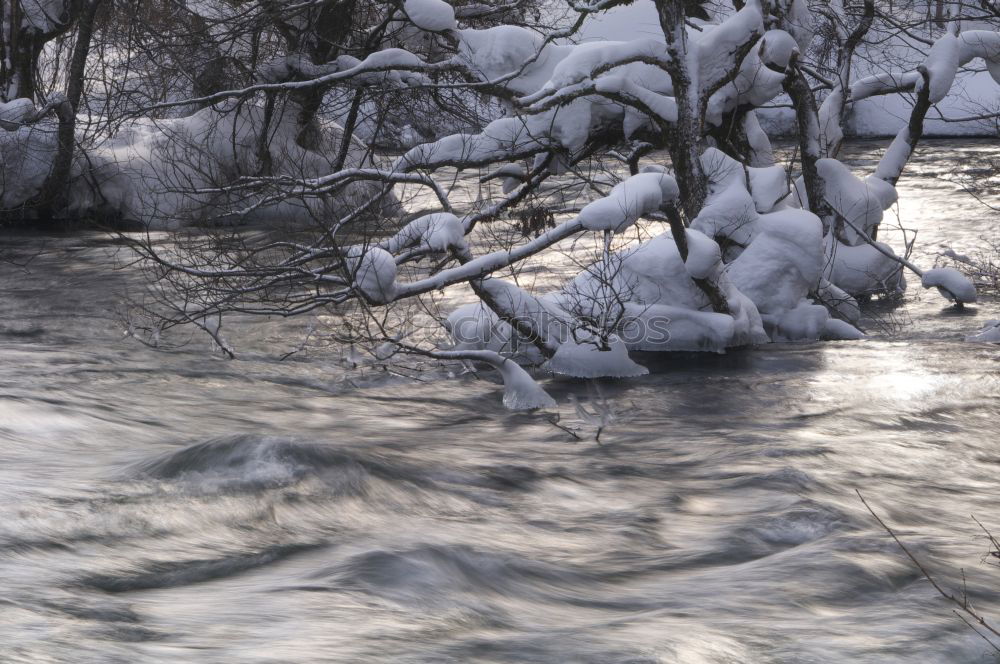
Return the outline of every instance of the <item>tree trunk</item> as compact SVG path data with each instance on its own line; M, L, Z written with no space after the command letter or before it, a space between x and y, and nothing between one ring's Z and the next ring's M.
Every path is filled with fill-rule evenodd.
M67 207L71 169L76 150L76 119L83 91L86 64L92 37L96 14L102 0L90 0L84 7L79 17L77 33L69 72L66 99L57 109L59 121L57 136L57 151L52 168L37 198L37 203L44 215L49 216L59 213Z
M657 0L656 4L662 29L666 39L668 53L671 57L668 69L678 110L678 119L668 143L672 161L681 196L681 205L689 221L693 219L704 205L707 194L707 185L700 159L702 148L702 128L700 87L697 79L698 69L688 42L685 22L686 18L683 3L677 0Z
M809 209L823 220L824 233L829 231L833 221L833 212L825 198L825 187L817 169L817 161L821 158L820 147L820 133L818 116L815 98L804 75L798 65L797 56L793 55L789 63L784 84L784 89L791 99L796 113L802 174L808 202Z

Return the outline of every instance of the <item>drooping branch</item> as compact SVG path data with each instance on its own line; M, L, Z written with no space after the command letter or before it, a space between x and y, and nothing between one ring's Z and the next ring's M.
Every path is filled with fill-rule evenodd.
M879 178L895 186L906 165L916 148L923 133L924 121L927 113L931 106L930 95L930 77L927 68L922 66L917 69L923 83L917 92L916 99L911 111L907 126L901 129L880 161L874 175Z

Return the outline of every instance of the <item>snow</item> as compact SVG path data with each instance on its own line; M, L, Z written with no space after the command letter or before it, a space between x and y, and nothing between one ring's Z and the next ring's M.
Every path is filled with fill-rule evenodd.
M82 178L72 200L84 209L110 210L126 219L155 227L169 227L196 222L234 221L234 210L244 210L249 204L238 190L229 195L219 190L242 176L255 173L259 167L260 128L263 124L263 109L247 103L233 107L221 106L206 108L184 118L172 120L141 120L125 126L116 136L88 152L87 158L80 168L90 167L101 189L92 191ZM304 149L295 141L299 130L293 107L277 114L269 130L267 146L273 175L300 178L318 177L330 173L343 135L340 127L330 123L320 125L320 141L315 150ZM317 215L328 215L323 199L286 197L283 201L246 210L245 218L284 223L308 223ZM379 183L359 181L349 184L336 199L349 205L373 195L381 189ZM354 143L349 150L346 166L352 167L364 164L364 148ZM386 197L387 206L396 199Z
M729 347L745 345L737 326L737 322L732 316L685 307L660 304L647 304L629 303L626 307L627 322L621 333L630 349L647 351L666 352L674 351L723 353ZM757 329L757 338L766 340L762 329ZM761 322L757 319L758 328Z
M719 126L725 114L740 106L761 106L783 93L784 72L791 52L797 48L789 35L783 31L774 30L758 41L741 63L737 76L709 98L706 121ZM726 73L725 68L733 66L722 64L713 71L702 71L703 85L722 78ZM706 40L716 33L716 29L709 33L709 37L699 41L699 54L709 52ZM746 35L759 34L759 32L747 32ZM769 44L775 48L768 49ZM719 57L713 53L713 58Z
M541 122L535 116L526 118L514 117L501 118L492 122L478 134L453 134L437 141L416 146L400 157L395 166L396 171L407 171L422 167L432 169L450 165L461 164L471 167L530 155L550 147L553 143L547 135L550 127Z
M961 32L959 38L960 45L959 62L964 64L978 57L984 59L989 74L996 83L1000 85L1000 32L985 30L970 30Z
M789 194L788 177L787 171L783 167L775 165L770 167L751 167L747 169L750 183L750 191L757 212L763 213L771 210L784 198Z
M750 2L733 15L714 27L707 26L696 42L697 58L699 69L698 76L703 85L723 79L733 66L733 59L740 46L747 41L764 36L763 19L759 4Z
M689 228L685 233L687 241L688 254L685 264L688 273L695 279L706 279L714 275L720 268L722 259L720 247L716 242L699 231Z
M975 286L957 269L949 267L942 267L925 271L922 276L922 287L927 288L936 287L942 296L959 304L976 302L977 296Z
M841 288L825 279L821 279L817 294L819 298L826 307L846 321L853 323L859 322L861 315L860 307L855 299Z
M806 210L788 209L761 215L757 223L759 231L747 248L728 266L727 273L737 288L754 302L761 314L777 314L796 308L804 297L818 286L824 260L822 237L822 225L818 217Z
M485 180L497 177L502 177L502 190L505 195L514 190L524 182L528 176L527 171L522 164L516 163L509 163L498 168L483 179Z
M786 68L791 59L792 55L799 52L799 46L791 35L784 30L771 29L766 32L761 40L761 57L764 62L780 69Z
M755 167L768 167L774 165L774 157L771 143L769 138L762 128L756 110L751 110L745 115L744 124L744 129L746 133L749 145L752 151L750 166Z
M824 158L816 162L817 171L824 183L824 198L834 211L848 221L843 231L844 236L854 245L863 241L858 232L863 233L865 237L870 237L873 229L880 223L883 217L884 203L888 197L888 193L884 188L887 183L874 184L870 181L864 181L853 174L848 167L836 159Z
M353 285L364 294L365 298L374 303L386 303L393 300L396 292L396 264L392 254L378 247L354 245L347 250L347 262L349 270L353 276Z
M503 405L510 410L532 410L542 408L553 408L557 405L554 399L539 386L524 369L512 360L505 360L498 367L504 382Z
M524 95L536 92L550 77L556 65L573 50L572 46L549 44L543 45L543 40L537 33L519 26L503 25L481 30L467 29L455 31L459 41L458 59L472 72L479 75L484 81L491 81L509 74L518 74L503 84L518 94Z
M13 131L0 131L0 193L0 207L9 210L22 205L38 193L48 174L57 149L56 138L57 126L54 121L47 120L30 125L23 126Z
M336 60L340 69L336 75L342 78L353 77L357 82L371 85L384 85L388 83L401 86L430 84L429 79L417 70L427 66L421 58L409 51L399 48L385 48L369 54L364 60L359 62L351 56L341 56ZM342 66L348 63L352 66ZM342 58L351 58L343 61Z
M68 11L67 0L17 0L24 15L22 19L27 24L42 33L50 32L59 25L57 21L65 20Z
M542 299L537 298L515 284L505 280L496 278L482 280L480 287L502 311L496 312L503 317L515 320L518 324L528 326L542 341L548 348L554 349L571 335L567 327L568 316L561 310Z
M499 320L495 313L480 302L460 306L447 317L445 327L455 341L455 348L461 350L487 350L509 356L519 362L530 364L539 364L544 360L538 349L515 333L509 324Z
M659 23L658 13L652 0L639 0L627 5L619 5L607 10L589 15L578 33L582 41L613 40L625 40L639 36L651 36L663 38Z
M608 95L621 95L639 102L651 111L661 120L670 123L676 122L678 117L678 109L674 97L659 93L642 85L633 78L625 75L605 75L596 80L594 87L597 92ZM625 110L627 123L624 130L625 136L631 136L638 129L649 124L645 115L630 107Z
M868 77L862 78L854 82L851 87L851 99L856 102L860 101L875 95L886 94L900 90L912 89L921 78L919 73L915 71L907 72L881 72Z
M579 316L592 319L614 306L624 305L621 328L617 334L629 349L665 351L670 350L722 352L728 348L767 341L756 307L722 274L718 283L729 301L731 315L712 312L706 296L692 280L671 236L666 234L616 253L608 260L595 263L567 284L558 300L560 307ZM708 253L709 238L704 236L697 253Z
M826 278L851 296L868 295L883 292L894 294L902 293L906 288L906 282L899 263L891 259L874 247L866 243L855 246L844 245L838 242L834 244ZM875 243L884 251L894 256L892 248L884 243Z
M35 106L32 100L25 98L18 98L5 103L0 101L0 129L11 131L15 130L21 125L28 123L33 117L36 111Z
M823 145L832 146L840 144L843 139L843 132L841 124L840 112L845 103L843 90L837 86L823 101L818 111L819 128Z
M626 345L617 337L612 335L605 343L593 337L580 340L570 339L560 345L555 354L543 367L555 373L580 378L592 378L611 377L615 378L632 377L648 374L648 370L630 359Z
M960 62L960 43L957 37L951 34L945 34L937 40L931 48L924 63L929 79L929 99L931 103L935 104L943 100L950 90L955 79Z
M927 70L931 81L929 94L938 111L945 117L975 116L996 105L996 83L1000 83L1000 33L983 30L968 30L957 35L945 34L935 42L925 58L921 53L926 47L919 43L916 47L900 36L870 48L868 54L877 56L868 65L863 56L858 63L858 79L851 87L852 106L847 125L855 136L891 136L897 133L910 114L911 101L899 93L876 97L899 90L913 90L923 82L919 70L888 72L872 71L882 60L921 63ZM924 122L924 134L928 136L995 135L994 123L975 120L948 122L931 113ZM987 71L956 71L976 58L984 59ZM960 90L961 94L947 95L948 89Z
M776 314L762 314L765 324L771 328L771 339L776 341L818 340L825 329L829 316L825 307L812 304L805 300L800 300L796 306Z
M542 95L592 78L598 67L605 72L615 67L617 63L624 63L640 60L664 64L669 62L664 43L662 39L639 39L622 42L598 42L584 43L577 46L554 67L550 78L538 93L521 101L530 103Z
M825 323L820 338L824 340L859 340L865 338L865 334L851 324L845 321L830 317Z
M608 231L620 232L637 221L639 217L657 210L664 204L677 199L680 191L673 177L664 173L647 172L635 175L617 184L606 197L591 202L582 209L578 217L584 228L594 231Z
M453 248L465 248L464 225L454 214L439 212L420 216L409 223L391 238L381 243L380 247L391 253L395 254L406 248L417 245L424 249L437 252L446 252Z
M453 30L457 28L454 10L448 3L441 0L404 0L403 9L409 19L420 29L432 32L439 32L447 30Z
M990 320L986 322L981 330L975 334L971 335L965 337L965 341L970 342L993 343L1000 343L1000 320Z
M744 172L742 166L716 149L712 148L703 153L702 161L709 184L706 204L691 223L691 227L715 239L724 238L740 246L747 246L755 233L758 214L753 197L746 189ZM727 252L726 258L731 259Z
M432 356L442 359L452 359L483 362L498 370L501 375L504 385L503 405L510 410L532 410L542 408L554 408L557 404L518 363L495 352L488 350L471 351L467 350L433 351Z

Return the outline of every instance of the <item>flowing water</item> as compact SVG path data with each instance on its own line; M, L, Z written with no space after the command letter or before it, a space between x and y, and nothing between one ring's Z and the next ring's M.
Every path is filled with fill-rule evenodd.
M340 354L318 351L275 359L298 344L305 322L260 329L249 351L233 362L218 358L201 338L173 351L152 350L123 337L113 310L122 288L138 283L134 271L112 272L114 243L95 233L8 236L8 257L34 260L0 271L0 662L578 662L990 662L989 646L957 618L865 510L854 491L859 489L943 584L960 589L964 568L968 595L982 613L1000 619L1000 571L981 562L988 548L970 514L1000 532L999 349L960 340L1000 311L994 300L957 312L913 282L905 307L864 341L773 346L719 357L650 359L653 375L594 387L570 381L545 382L562 407L562 424L582 431L579 442L538 415L510 414L500 407L497 385L467 376L419 381L372 375L347 382ZM933 253L943 241L967 251L994 232L1000 218L939 177L1000 152L993 143L929 141L901 183L901 219L919 230L918 245ZM598 444L568 402L569 395L618 413ZM871 167L874 145L851 145L854 164Z

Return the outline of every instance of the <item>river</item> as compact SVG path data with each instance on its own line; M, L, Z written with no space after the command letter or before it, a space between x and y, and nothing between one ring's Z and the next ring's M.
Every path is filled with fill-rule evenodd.
M1000 311L995 299L957 312L913 281L904 305L861 341L778 345L699 359L652 357L649 377L593 385L550 379L544 385L561 405L562 424L582 430L579 442L538 415L504 412L495 384L469 376L412 380L378 371L348 372L341 352L316 349L278 361L306 331L307 320L255 328L238 360L223 360L199 337L177 350L150 349L124 337L114 311L123 291L139 284L135 270L115 270L115 241L93 231L68 234L9 234L1 240L11 261L0 265L0 662L133 663L438 662L639 663L989 662L989 646L958 619L867 512L854 491L859 490L945 586L966 590L979 611L1000 621L1000 571L983 563L988 546L971 515L1000 532L1000 349L961 341ZM918 229L918 260L929 266L941 242L967 252L995 234L1000 218L941 177L988 157L1000 157L996 141L929 141L924 144L899 185L903 225ZM618 416L596 443L567 400L572 393L585 403L604 401ZM869 169L880 142L850 144L850 162Z

